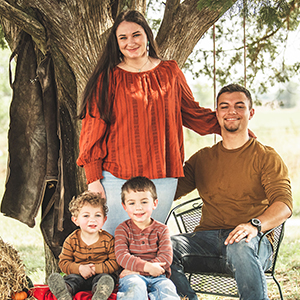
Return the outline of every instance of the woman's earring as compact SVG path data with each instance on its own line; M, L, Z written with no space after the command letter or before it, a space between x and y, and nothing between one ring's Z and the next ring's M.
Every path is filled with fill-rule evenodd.
M147 55L149 56L149 40L147 43L147 49L146 47L147 51Z

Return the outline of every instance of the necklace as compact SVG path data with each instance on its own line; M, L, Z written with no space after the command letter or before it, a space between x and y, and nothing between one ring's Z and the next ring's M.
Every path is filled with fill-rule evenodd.
M149 58L150 57L148 57L146 62L139 68L137 68L133 66L132 66L125 62L125 60L123 60L126 65L136 70L138 70L138 72L142 72L141 71L143 68L148 62L149 60L150 62Z

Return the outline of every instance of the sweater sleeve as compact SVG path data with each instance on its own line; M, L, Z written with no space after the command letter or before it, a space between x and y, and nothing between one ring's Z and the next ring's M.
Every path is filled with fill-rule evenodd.
M84 167L87 180L88 184L95 181L103 178L102 173L102 162L107 153L107 148L106 139L108 132L108 126L106 122L101 119L96 102L95 96L91 105L91 111L92 117L87 110L86 115L82 121L82 125L79 143L79 156L77 160L77 164L81 167Z
M187 83L184 75L178 67L178 79L180 87L181 95L181 109L183 125L188 128L193 130L199 134L203 135L215 133L220 134L220 127L218 122L216 116L215 112L210 109L206 108L200 107L198 102L195 101L192 92L189 87Z
M107 259L100 263L96 263L95 265L96 273L99 274L105 273L110 274L118 270L119 268L118 264L117 263L114 248L114 239L113 237L107 241L106 245L106 249Z
M267 198L269 201L270 205L275 202L278 201L285 203L290 209L292 211L293 207L293 203L292 196L290 180L288 174L288 170L285 164L281 158L273 148L267 146L267 150L263 161L261 178L262 182Z
M158 249L157 256L153 259L150 261L154 263L156 262L165 263L167 264L162 267L165 269L169 269L170 265L172 264L173 256L172 244L171 242L169 230L167 226L165 225L160 225L164 227L163 231L161 233L158 238Z
M178 178L178 183L176 193L174 199L176 200L183 196L184 196L193 191L196 187L194 166L197 165L197 161L196 163L197 158L198 152L191 156L189 160L185 162L184 169L184 177L182 177Z
M129 250L128 233L128 231L123 222L116 228L115 233L115 250L117 262L120 266L126 269L137 272L144 272L144 267L146 263L146 260L144 260L138 257L131 254Z
M61 271L68 275L71 274L80 274L79 272L79 268L80 264L76 263L75 262L73 246L73 240L70 236L65 239L63 246L61 254L59 256L59 267Z

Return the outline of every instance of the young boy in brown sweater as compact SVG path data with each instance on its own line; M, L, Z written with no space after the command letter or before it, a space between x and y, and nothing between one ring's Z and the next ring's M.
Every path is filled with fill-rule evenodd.
M115 273L119 267L116 261L114 250L114 238L111 234L101 229L107 218L108 209L106 205L106 201L100 194L87 191L78 196L73 198L69 205L69 209L72 215L72 220L76 225L80 227L67 237L63 245L62 251L59 257L59 268L68 275L64 277L57 273L51 274L48 279L48 284L51 291L58 300L72 300L72 298L78 291L92 290L93 294L92 300L107 300L114 289L117 277Z

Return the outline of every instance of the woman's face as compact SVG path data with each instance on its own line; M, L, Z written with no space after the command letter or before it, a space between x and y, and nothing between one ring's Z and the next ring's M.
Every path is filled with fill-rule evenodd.
M148 54L146 49L148 40L147 36L143 28L139 25L133 22L122 21L116 31L116 36L119 48L125 59L133 59L140 58Z

